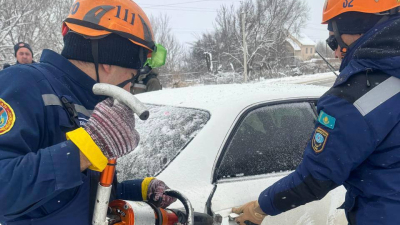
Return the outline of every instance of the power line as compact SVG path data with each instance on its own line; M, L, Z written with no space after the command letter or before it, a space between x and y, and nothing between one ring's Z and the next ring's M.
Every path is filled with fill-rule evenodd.
M328 27L326 26L320 26L309 24L307 25L306 26L306 27L310 27L318 29L325 29Z
M197 7L187 7L177 6L179 7L175 6L162 6L164 7L178 9L194 9L209 10L215 10L215 8L211 8ZM145 8L149 8L152 6L144 6L146 7L142 7Z
M192 9L194 10L186 9L180 9L164 8L148 8L148 10L163 10L178 11L193 12L213 12L211 13L217 12L216 10L212 11L202 10L196 10Z
M184 2L168 4L160 5L152 5L144 6L145 5L147 4L142 4L144 7L142 8L151 8L167 6L180 5L184 4L188 4L200 2L208 2L213 1L211 2L222 1L227 1L234 2L236 1L228 0L198 0L194 1Z
M329 30L325 29L320 28L322 29L316 28L312 28L306 27L303 29L310 30L316 30L329 32L327 31Z
M214 29L212 28L206 28L202 29L204 28L198 29L184 28L172 28L170 29L176 30L191 31L206 31L210 29Z
M325 28L323 27L319 27L305 26L305 28L312 29L324 30L327 31L327 30L326 26Z

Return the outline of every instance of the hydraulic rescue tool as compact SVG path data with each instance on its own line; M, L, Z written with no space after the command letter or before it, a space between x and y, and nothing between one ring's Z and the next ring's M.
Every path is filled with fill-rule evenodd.
M109 160L107 167L101 174L98 186L94 211L92 225L109 225L113 224L118 225L172 225L176 224L199 225L209 225L213 224L213 218L206 214L198 213L194 213L190 201L182 194L174 190L166 190L164 194L178 199L183 204L185 211L158 208L152 202L138 202L122 200L116 200L109 203L114 176L115 172L116 160ZM147 120L149 117L149 112L143 104L135 96L121 88L113 85L100 83L93 86L93 90L94 94L112 97L114 100L124 104L130 108L142 120Z

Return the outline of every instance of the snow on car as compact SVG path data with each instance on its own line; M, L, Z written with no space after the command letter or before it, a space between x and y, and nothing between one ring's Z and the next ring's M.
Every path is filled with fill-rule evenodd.
M138 98L148 106L151 117L146 121L137 120L137 128L141 136L140 144L134 152L118 161L119 180L142 178L148 176L156 176L167 183L170 188L181 191L189 198L196 212L205 212L222 219L223 224L236 224L229 219L230 209L258 198L260 192L294 170L301 161L303 152L314 128L316 120L316 100L328 89L323 87L291 84L278 84L259 83L255 84L241 84L195 87L165 90L137 95ZM328 194L322 201L314 202L274 217L266 217L263 224L346 224L344 213L336 209L344 202L344 189L341 187ZM181 206L175 203L171 208Z

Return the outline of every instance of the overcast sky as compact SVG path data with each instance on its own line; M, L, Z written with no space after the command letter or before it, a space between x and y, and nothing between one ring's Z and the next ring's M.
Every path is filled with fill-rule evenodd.
M162 14L167 14L170 18L170 24L177 38L188 47L188 44L196 40L199 35L207 31L212 31L217 11L221 5L229 5L233 4L237 6L240 5L240 0L136 0L135 2L139 4L147 14L157 15ZM328 33L326 29L326 25L321 25L322 15L322 9L324 4L324 0L302 0L307 2L310 8L310 18L303 32L313 40L315 41L324 40L328 37Z

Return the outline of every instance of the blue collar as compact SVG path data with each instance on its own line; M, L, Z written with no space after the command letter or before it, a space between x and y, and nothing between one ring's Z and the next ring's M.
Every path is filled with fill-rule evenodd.
M94 109L95 105L106 98L106 96L98 96L93 93L92 88L97 82L94 80L74 65L67 59L53 51L45 49L47 50L43 50L40 62L44 64L49 64L57 70L61 71L63 73L61 74L55 71L54 76L59 76L58 80L62 77L68 78L63 80L64 84L75 96L81 103L84 106L88 109Z
M51 64L53 66L62 71L75 83L83 88L92 92L92 89L96 81L94 80L74 65L67 59L62 56L51 50L45 49L42 53L41 57L40 62L45 63Z
M369 58L358 59L354 56L357 51L358 50L363 47L363 44L371 39L376 38L381 30L389 26L393 23L399 20L400 16L396 16L383 23L379 24L370 30L361 37L348 52L342 62L340 69L340 74L333 87L335 87L347 81L352 75L367 71L368 70L377 70L381 71L386 74L400 78L400 56L381 58L375 58L367 59Z

